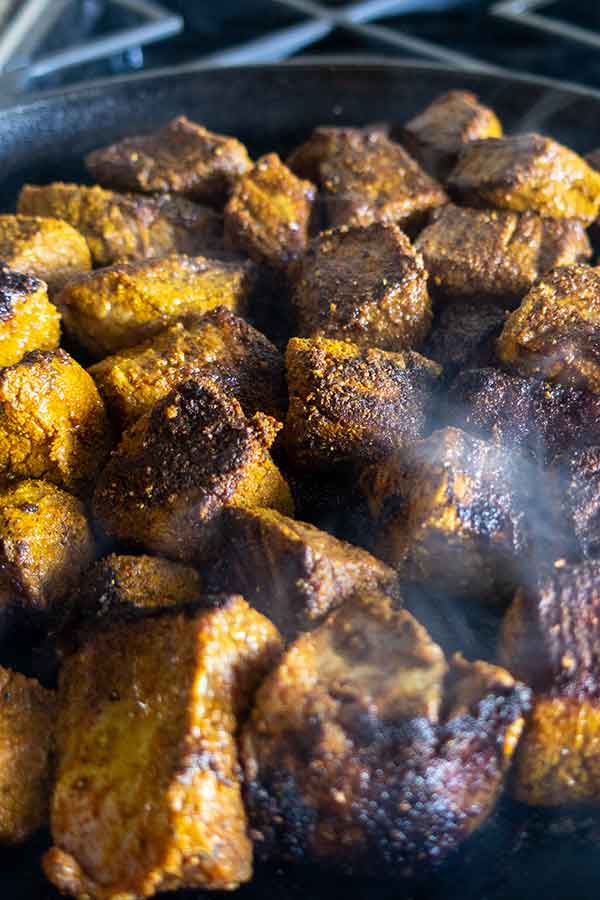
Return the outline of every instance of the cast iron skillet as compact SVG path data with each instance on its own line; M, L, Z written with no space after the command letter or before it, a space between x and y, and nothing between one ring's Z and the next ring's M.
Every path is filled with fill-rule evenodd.
M83 180L82 157L92 149L126 135L147 131L182 112L216 131L234 134L247 143L254 157L271 148L285 153L318 123L357 125L380 121L403 122L438 94L452 88L472 89L497 110L507 130L543 130L582 153L600 145L600 92L550 84L545 81L450 70L439 66L374 60L363 64L321 60L317 63L306 62L219 69L189 67L99 82L61 93L53 92L11 108L0 109L0 209L10 211L23 181ZM459 900L517 900L537 894L551 900L597 900L600 881L600 813L533 813L504 800L490 823L440 872L422 884L391 884L345 879L316 870L286 871L273 866L257 872L253 883L237 892L238 900L331 900L340 895L346 900ZM42 834L26 848L0 851L0 900L55 900L59 896L45 881L38 864L49 837ZM0 661L31 672L31 654L9 634L0 644ZM202 891L178 893L181 900L201 897ZM477 644L477 634L467 635L466 644ZM446 607L447 622L452 621L453 609Z

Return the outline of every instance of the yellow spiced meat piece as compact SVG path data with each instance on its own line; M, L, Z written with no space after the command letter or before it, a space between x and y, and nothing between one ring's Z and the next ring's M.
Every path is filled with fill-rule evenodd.
M323 186L321 171L322 164L335 158L336 154L348 143L355 143L360 146L363 141L371 138L375 140L388 134L388 128L384 125L370 125L363 128L356 128L333 126L318 126L303 144L295 148L286 161L289 168L300 177L308 180L321 187Z
M55 693L45 689L36 681L11 670L0 668L0 844L20 843L47 824L52 771L53 735L56 711Z
M449 190L470 205L511 209L518 211L531 210L543 216L558 218L578 218L587 226L597 217L600 206L600 176L580 156L550 138L533 133L474 141L466 144L448 180Z
M298 465L312 470L333 470L342 465L360 467L398 451L405 444L425 436L435 384L441 373L441 368L412 350L393 353L373 348L362 349L352 343L317 337L312 339L293 338L287 345L286 356L289 403L283 438L288 456Z
M573 265L555 269L538 281L524 298L521 304L507 319L497 345L498 356L502 363L522 374L539 376L574 387L582 387L594 392L600 392L600 366L597 349L600 332L600 269L582 265Z
M99 184L122 191L138 191L146 193L165 192L180 194L201 202L222 203L238 177L251 168L252 164L244 145L235 138L213 133L183 116L173 119L160 129L150 134L127 137L112 145L95 150L86 157L86 167Z
M542 516L534 467L517 455L509 455L505 449L474 437L457 428L449 427L434 432L431 436L407 447L402 454L389 457L364 472L362 483L374 521L375 552L392 565L397 566L407 578L425 582L449 594L473 597L488 603L497 603L519 577L519 563L534 552L537 516ZM551 532L553 521L549 518L544 523Z
M0 367L9 366L20 361L26 352L34 349L51 350L58 347L60 339L60 315L57 309L48 299L47 288L44 282L34 276L10 269L7 265L0 263Z
M254 168L238 179L225 210L225 238L229 247L246 253L257 262L278 268L283 267L305 250L308 239L308 228L315 189L310 182L299 179L281 161L277 154L271 153L258 160Z
M460 151L466 143L475 140L502 136L502 125L493 110L479 102L477 96L467 91L453 90L439 96L420 113L404 125L402 136L403 142L407 149L429 173L443 181L456 163Z
M50 483L37 480L24 480L0 488L0 592L3 602L17 603L29 611L46 611L60 598L67 597L77 584L83 572L95 557L94 540L83 503L75 497Z
M433 221L418 237L414 247L422 254L429 275L431 292L446 300L463 299L489 300L517 304L539 278L555 267L586 261L592 256L592 249L583 224L579 220L544 218L530 211L519 213L507 210L480 210L460 207L449 204L434 214Z
M75 228L59 217L55 218L35 215L13 215L5 214L0 216L0 258L10 268L36 277L46 282L51 293L55 292L69 279L91 269L91 256L86 240Z
M500 641L500 658L517 677L527 682L534 690L533 710L516 757L512 789L518 800L532 805L553 807L568 804L600 805L600 730L599 655L600 565L597 560L589 560L577 565L566 565L541 575L527 587L518 591L504 621Z
M95 266L106 266L118 261L142 259L174 253L197 254L222 249L222 218L211 209L192 202L183 197L166 194L147 196L139 194L123 194L96 186L57 182L46 186L25 185L18 196L17 213L31 216L49 216L64 220L78 230L86 240Z
M5 479L42 478L76 493L86 492L95 479L110 450L111 436L103 402L90 375L64 351L59 349L52 351L31 351L17 364L0 370L0 476Z
M345 129L343 134L338 134L334 145L319 165L319 184L323 193L327 226L356 225L365 226L375 222L398 224L409 230L416 228L426 219L429 211L447 202L447 197L441 186L398 144L388 138L383 132L370 129Z
M305 337L322 336L353 342L362 348L377 347L390 352L419 347L429 331L432 315L427 285L427 275L421 255L415 251L406 235L396 226L376 223L366 227L343 227L323 232L312 240L305 255L295 268L292 300L298 335Z
M267 506L287 514L292 512L292 501L288 486L270 457L269 450L281 425L277 421L259 412L247 421L238 402L225 396L212 382L186 381L179 385L127 431L97 482L93 504L94 514L107 535L145 550L182 561L191 561L207 555L220 536L223 509L227 506Z
M98 633L65 661L60 677L57 728L57 774L51 804L52 847L43 858L46 874L62 893L92 900L132 900L183 887L233 889L252 876L252 851L241 792L236 733L260 681L272 665L282 643L274 626L237 595L214 598L210 607L118 625Z
M366 591L344 604L316 629L297 638L259 689L255 706L242 734L242 755L245 773L247 809L259 859L314 863L340 868L345 873L393 878L422 871L452 851L482 823L494 808L522 729L530 691L501 668L481 662L467 662L457 655L448 664L441 649L407 611L394 609L387 598Z
M144 342L105 359L89 369L110 411L119 423L126 427L132 424L180 382L193 378L209 378L229 394L237 398L248 416L259 410L283 419L287 398L283 360L278 350L258 331L224 307L218 307L185 327L180 322Z
M242 594L252 605L271 619L286 637L295 637L299 632L313 628L321 622L328 613L362 590L379 589L400 601L395 571L363 549L338 539L308 523L292 519L273 509L250 508L240 509L233 508L225 512L224 539L210 566L208 577L211 589Z
M201 256L192 257L174 254L160 258L106 267L70 282L55 300L61 310L66 330L93 355L99 358L140 343L180 320L194 318L218 306L224 306L242 316L246 311L248 298L255 281L255 268L250 261L223 261Z

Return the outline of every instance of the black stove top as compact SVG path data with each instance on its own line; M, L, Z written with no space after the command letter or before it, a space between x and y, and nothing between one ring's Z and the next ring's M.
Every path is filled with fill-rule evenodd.
M5 97L138 70L202 61L218 64L273 61L303 55L375 55L431 59L458 66L506 69L581 83L600 90L600 4L589 0L366 0L352 3L334 0L188 0L47 0L44 12L44 0L13 0L0 40L0 67L4 66L4 78L0 77L0 93ZM36 6L37 16L34 27L26 15Z

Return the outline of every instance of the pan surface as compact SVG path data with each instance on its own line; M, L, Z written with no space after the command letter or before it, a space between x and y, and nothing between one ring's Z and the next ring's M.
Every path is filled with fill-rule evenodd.
M375 61L362 64L322 60L317 63L305 62L220 69L190 67L95 83L68 92L43 94L24 104L0 110L0 209L10 212L23 181L42 183L57 180L78 180L84 177L81 161L86 152L126 135L147 131L182 113L214 130L233 134L246 142L253 157L271 149L284 153L319 124L361 125L379 121L404 122L438 94L452 88L472 89L497 110L507 131L543 131L583 153L600 145L600 93L540 81L445 69L437 65ZM254 882L236 893L240 900L330 900L339 896L349 900L452 900L520 900L537 892L550 900L597 898L600 879L600 817L593 814L534 814L505 802L482 832L438 875L422 885L384 884L345 879L315 871L286 871L274 868L257 872ZM0 900L55 900L59 896L45 881L38 865L49 838L42 834L27 847L0 851ZM10 635L0 647L0 661L30 671L30 653L21 657ZM232 895L179 892L181 900Z

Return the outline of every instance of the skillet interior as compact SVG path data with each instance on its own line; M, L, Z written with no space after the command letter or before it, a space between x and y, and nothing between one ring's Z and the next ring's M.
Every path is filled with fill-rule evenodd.
M122 136L147 131L181 112L215 130L236 135L248 145L253 156L272 149L284 152L304 138L314 125L325 123L359 125L379 121L403 122L439 93L452 88L469 88L497 110L508 131L542 130L582 153L600 145L600 95L570 88L551 88L542 82L507 79L424 64L377 62L361 65L325 62L217 69L191 69L136 76L91 85L64 93L51 93L19 106L0 110L0 209L10 211L23 181L82 180L81 160L86 152ZM240 900L326 900L342 895L349 900L394 900L405 899L517 900L538 891L551 900L583 900L597 897L600 878L600 814L532 814L504 801L489 824L438 877L424 885L388 885L346 880L315 871L287 872L277 869L258 872L253 883L236 893ZM40 871L39 858L48 841L43 834L27 847L0 852L0 900L55 900L59 895L46 883ZM0 647L0 662L27 671L31 669L31 652L11 636ZM198 891L178 893L181 900L210 895Z

